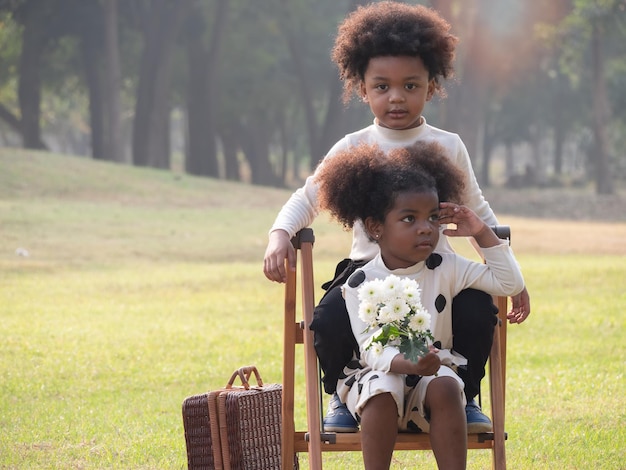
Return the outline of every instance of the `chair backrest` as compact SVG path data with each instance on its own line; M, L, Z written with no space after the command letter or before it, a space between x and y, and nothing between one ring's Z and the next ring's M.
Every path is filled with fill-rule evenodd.
M300 270L301 306L297 307L297 273L289 270L285 289L284 316L283 396L282 401L282 455L283 469L292 468L294 453L308 452L310 470L322 470L322 451L361 451L360 433L327 433L322 431L320 371L313 343L313 332L307 327L312 323L315 304L312 249L315 239L312 228L300 230L292 242L296 250ZM498 296L495 300L499 311L499 321L495 331L489 362L490 401L493 432L468 435L468 449L492 449L492 468L496 470L506 470L505 447L506 434L504 428L505 404L507 298ZM294 421L296 344L303 344L305 372L307 430L296 430ZM396 441L395 450L431 450L428 434L399 433ZM493 230L501 238L510 239L510 230L505 226L497 226ZM296 318L300 312L300 321Z

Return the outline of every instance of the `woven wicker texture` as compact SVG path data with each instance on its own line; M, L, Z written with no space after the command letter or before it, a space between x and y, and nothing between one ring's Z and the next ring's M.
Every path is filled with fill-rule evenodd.
M213 444L211 434L209 412L207 397L206 393L186 398L183 403L182 410L187 452L188 466L189 470L211 470L215 469L213 453Z
M218 398L218 409L223 461L225 470L269 470L281 468L281 408L282 386L278 384L271 384L261 388L232 392L222 392Z

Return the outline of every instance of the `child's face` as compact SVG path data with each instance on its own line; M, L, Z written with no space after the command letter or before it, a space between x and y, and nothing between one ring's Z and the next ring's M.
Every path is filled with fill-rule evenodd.
M373 222L368 218L366 223L369 233L374 235L378 242L384 263L390 269L406 268L424 260L432 253L439 239L439 202L437 193L433 191L407 192L399 194L392 208L387 215L383 224Z
M370 59L360 90L364 100L368 103L379 124L384 127L399 130L417 127L420 123L422 112L426 102L430 100L434 92L434 82L429 79L428 71L419 57L399 56L383 56Z

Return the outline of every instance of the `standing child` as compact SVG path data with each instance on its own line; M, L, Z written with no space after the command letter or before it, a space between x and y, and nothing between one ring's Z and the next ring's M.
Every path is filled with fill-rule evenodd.
M437 93L443 93L441 81L452 76L454 54L457 38L450 34L450 25L434 11L423 6L385 1L358 8L340 24L332 55L343 81L346 101L354 93L367 103L375 118L372 125L346 136L335 144L324 160L361 143L376 143L384 152L422 142L438 142L443 148L442 155L462 170L465 189L461 197L463 203L470 208L488 225L497 225L497 219L478 186L466 148L458 135L430 126L422 115L425 104ZM344 302L339 287L354 270L377 255L378 246L370 241L360 221L353 226L353 241L350 257L338 265L335 279L326 285L327 291L316 309L314 325L316 348L324 374L324 388L329 394L334 392L338 376L356 348L349 326ZM453 319L454 348L468 359L467 367L459 372L466 384L468 432L483 432L491 430L491 421L481 411L474 398L478 394L491 347L495 322L494 307L489 296L477 290L467 289L454 298ZM311 224L318 213L318 179L315 173L292 195L278 215L271 229L264 260L264 273L271 281L286 282L285 258L290 269L295 269L295 253L290 241L297 231ZM323 427L328 431L349 432L357 429L356 421L334 394ZM520 295L513 297L513 306L508 318L513 323L524 321L530 312L529 298L525 288ZM437 252L453 252L445 237L440 237Z
M347 228L362 220L366 237L378 245L379 253L369 262L353 273L342 287L353 333L360 349L345 368L337 386L337 392L354 416L360 419L363 456L366 469L389 469L397 431L428 431L438 467L442 469L464 469L466 465L467 443L463 382L451 368L463 360L449 350L453 347L451 300L464 289L475 288L493 295L516 295L524 286L522 275L508 244L501 242L488 225L467 207L459 204L464 176L443 154L444 149L436 143L421 142L407 149L390 150L387 155L374 145L363 144L341 152L323 162L316 174L319 203ZM362 309L360 288L364 282L376 279L384 280L391 275L416 280L421 288L421 305L432 315L431 330L438 349L432 349L416 361L407 359L395 343L372 349L367 309ZM451 236L471 236L482 249L486 264L471 261L453 253L436 252L440 234L440 222L455 223L457 229L444 229L443 234Z

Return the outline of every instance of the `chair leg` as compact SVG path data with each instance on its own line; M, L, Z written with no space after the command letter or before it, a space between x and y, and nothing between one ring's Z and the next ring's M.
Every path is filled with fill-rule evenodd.
M302 266L302 304L304 325L303 338L305 354L306 395L307 405L307 416L309 439L309 469L314 470L322 470L322 463L320 410L319 369L314 344L313 332L307 327L312 323L315 303L314 298L314 285L312 263L312 245L307 243L301 247Z
M505 418L503 361L501 347L501 329L506 327L506 317L503 323L500 319L494 331L494 338L490 358L490 381L492 408L493 429L494 435L492 468L495 470L506 470L505 437ZM506 312L506 298L503 305L499 301L499 309Z
M296 273L287 269L288 275L285 291L284 313L283 376L282 383L283 387L282 394L282 431L281 442L282 446L281 455L281 464L282 470L293 470L293 460L295 452L295 431L294 412L295 365L296 325L296 296L297 286Z

